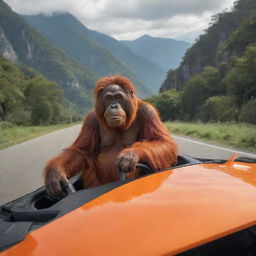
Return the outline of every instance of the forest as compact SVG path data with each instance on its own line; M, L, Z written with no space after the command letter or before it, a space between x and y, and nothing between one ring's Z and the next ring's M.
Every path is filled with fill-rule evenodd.
M0 58L0 112L1 128L12 126L13 124L26 126L31 125L46 125L60 123L69 121L71 117L73 121L82 118L72 112L68 112L67 108L65 109L63 105L63 90L60 89L55 82L50 81L32 69L14 64L1 57Z
M256 124L256 4L254 0L241 0L236 2L232 11L224 12L213 17L212 23L205 33L199 37L197 41L186 53L180 66L174 70L169 70L166 79L162 85L160 90L160 94L147 99L158 108L163 120L201 121L206 122L242 122Z
M224 65L220 68L209 66L204 67L202 73L194 76L187 82L182 90L170 89L152 97L146 99L157 107L164 121L171 120L197 121L210 122L243 122L256 124L256 45L252 45L247 48L244 57L233 58L229 67Z

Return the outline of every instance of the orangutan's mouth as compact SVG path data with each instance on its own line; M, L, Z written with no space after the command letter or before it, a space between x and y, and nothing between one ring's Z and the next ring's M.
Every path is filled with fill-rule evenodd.
M119 127L123 125L125 121L125 117L120 115L118 116L110 116L106 118L106 120L107 124L111 127Z
M122 117L120 116L111 116L113 117L108 117L109 120L113 121L117 121L122 119Z

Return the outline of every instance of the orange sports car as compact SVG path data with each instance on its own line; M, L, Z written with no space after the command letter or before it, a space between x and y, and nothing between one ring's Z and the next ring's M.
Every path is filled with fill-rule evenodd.
M55 201L47 196L44 187L25 196L1 206L0 219L0 256L19 255L118 255L229 255L256 255L256 159L237 158L233 156L229 161L197 159L184 155L180 155L178 166L152 173L145 165L138 166L144 169L145 175L139 178L131 180L123 180L87 189L82 189L78 178L71 181L72 185L64 189L68 191L68 195L59 201Z

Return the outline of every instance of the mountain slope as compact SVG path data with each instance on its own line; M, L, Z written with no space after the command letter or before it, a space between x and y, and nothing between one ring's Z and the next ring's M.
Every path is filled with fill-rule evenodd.
M1 33L0 40L1 50L0 54L6 57L11 54L12 58L10 58L33 68L49 79L57 82L65 92L65 97L69 99L74 105L77 111L81 113L88 111L92 104L91 99L90 92L97 78L97 76L77 62L66 56L63 52L56 48L38 32L29 26L25 20L17 14L11 10L11 8L1 0L0 1L0 27Z
M212 25L208 29L205 34L201 35L199 39L187 52L180 66L175 70L170 70L161 88L161 92L173 88L182 89L187 81L188 81L195 75L201 73L206 66L211 66L218 67L223 64L228 64L232 57L237 56L242 56L247 46L251 43L256 42L255 23L255 15L252 13L256 11L256 4L255 0L241 0L236 2L232 11L216 15Z
M162 69L166 71L172 68L176 68L180 63L186 51L191 45L187 42L183 41L179 41L171 39L161 38L155 38L148 35L144 35L133 41L121 41L125 44L133 51L137 54L146 58L159 65Z
M155 63L139 55L136 55L131 49L121 42L111 37L96 31L88 30L90 36L103 45L108 49L132 70L145 85L150 88L153 93L157 93L164 79L165 75L165 71L159 66Z
M140 96L146 96L150 94L150 92L139 80L135 73L130 70L129 67L113 55L112 52L107 49L101 44L92 38L89 30L85 27L74 17L67 13L65 14L56 14L52 16L37 15L23 16L32 26L45 36L55 45L64 51L68 55L78 61L84 66L88 67L100 76L105 76L115 74L121 74L128 77L137 85Z
M238 27L224 43L218 47L217 56L217 62L227 61L229 59L233 56L242 56L244 53L248 45L255 43L256 43L256 5L255 8L250 16L243 21Z

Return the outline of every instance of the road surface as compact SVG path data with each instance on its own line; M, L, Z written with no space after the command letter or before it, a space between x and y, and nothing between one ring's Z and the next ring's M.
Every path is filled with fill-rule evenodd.
M43 183L42 174L42 170L47 160L60 152L64 148L71 144L80 131L81 126L77 125L72 127L50 133L27 142L22 143L0 151L0 204L4 203L28 193L40 187ZM178 136L174 136L178 144L180 151L191 156L204 158L227 159L236 151L232 149L223 148L215 145L210 145L197 140L194 140ZM243 152L239 152L244 156L252 157L256 158L256 155Z

